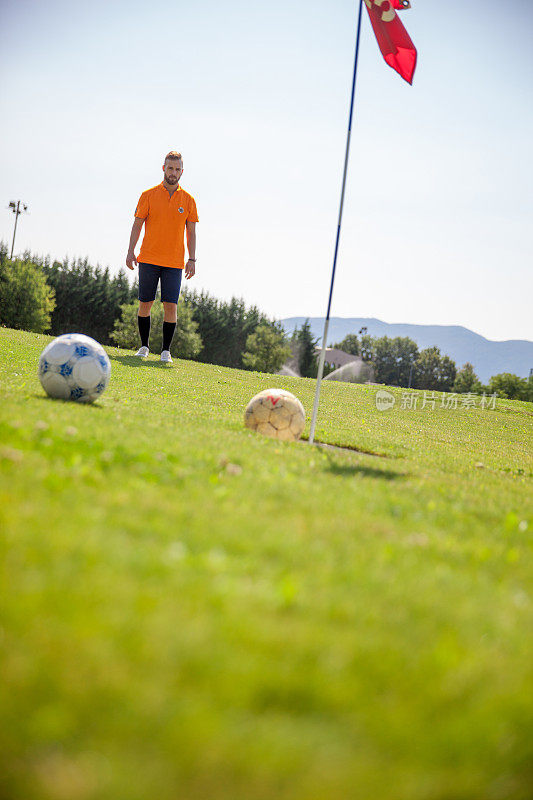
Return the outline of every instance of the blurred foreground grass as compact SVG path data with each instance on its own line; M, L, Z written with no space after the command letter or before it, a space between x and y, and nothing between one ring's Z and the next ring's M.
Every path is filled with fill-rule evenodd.
M16 800L399 800L530 800L533 796L532 405L499 400L495 410L424 408L401 410L401 390L391 390L398 402L389 413L375 410L375 387L324 383L317 439L359 451L275 443L243 429L243 407L254 393L275 384L292 390L311 411L314 381L261 375L180 360L169 370L154 359L143 364L124 351L108 348L113 370L109 388L99 403L90 407L47 400L36 377L36 362L49 337L2 329L0 333L0 475L1 579L0 796Z

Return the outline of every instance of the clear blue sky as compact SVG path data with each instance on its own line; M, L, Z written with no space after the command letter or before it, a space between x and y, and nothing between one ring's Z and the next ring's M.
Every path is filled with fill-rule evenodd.
M124 260L136 202L141 191L160 182L162 157L169 149L181 149L186 160L182 185L196 197L200 216L197 277L190 284L224 298L238 295L276 317L325 314L339 202L356 23L356 0L246 2L99 0L84 4L56 0L3 0L0 9L0 108L2 147L0 151L0 239L11 243L14 217L6 208L10 200L23 199L32 214L20 218L15 249L62 257L83 256L117 271ZM409 87L383 61L364 11L354 129L343 230L332 314L336 316L375 316L388 322L462 324L492 339L533 338L532 279L533 4L529 1L412 0L413 8L400 15L420 53L413 87Z

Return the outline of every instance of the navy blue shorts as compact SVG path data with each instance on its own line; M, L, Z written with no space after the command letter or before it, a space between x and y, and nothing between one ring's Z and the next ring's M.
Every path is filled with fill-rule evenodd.
M139 282L139 300L142 302L150 302L155 300L158 283L161 281L161 301L178 304L183 270L178 268L163 267L156 265L139 262L138 266Z

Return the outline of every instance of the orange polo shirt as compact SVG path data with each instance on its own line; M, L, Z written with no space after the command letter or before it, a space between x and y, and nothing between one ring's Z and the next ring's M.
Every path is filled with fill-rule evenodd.
M185 245L184 238L186 222L199 222L194 198L179 186L171 196L162 183L143 192L138 202L134 217L145 220L145 233L137 261L145 263L183 269L185 264Z

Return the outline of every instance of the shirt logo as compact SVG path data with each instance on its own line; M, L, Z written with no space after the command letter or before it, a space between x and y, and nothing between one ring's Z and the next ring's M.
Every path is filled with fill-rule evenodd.
M184 213L184 209L183 207L179 207L178 210L180 214L183 213Z

